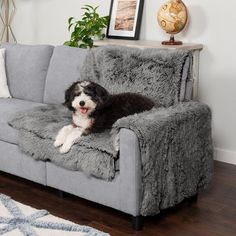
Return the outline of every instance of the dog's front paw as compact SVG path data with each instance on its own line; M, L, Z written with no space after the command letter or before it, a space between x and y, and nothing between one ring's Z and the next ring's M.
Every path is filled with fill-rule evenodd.
M56 139L54 143L54 147L58 147L64 144L63 143L63 142L57 139Z
M60 153L64 154L69 152L69 151L71 147L72 146L66 145L65 144L61 146L63 147L60 148Z

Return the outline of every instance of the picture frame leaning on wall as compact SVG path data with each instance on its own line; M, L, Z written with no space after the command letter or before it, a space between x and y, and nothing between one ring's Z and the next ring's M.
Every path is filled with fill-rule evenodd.
M111 0L110 14L110 18L107 30L107 38L122 39L138 40L140 32L142 17L143 12L144 0Z

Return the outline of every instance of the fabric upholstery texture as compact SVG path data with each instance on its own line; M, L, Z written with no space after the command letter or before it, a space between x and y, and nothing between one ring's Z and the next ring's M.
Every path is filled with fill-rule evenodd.
M12 97L36 102L42 102L43 100L44 89L46 76L49 64L54 47L47 45L32 45L34 46L27 45L23 45L11 43L4 43L0 46L6 49L6 72L8 80L8 85L11 92Z
M7 80L5 68L5 49L0 49L0 98L9 98L11 97L7 83Z
M46 163L41 161L36 161L32 158L20 151L18 145L7 143L9 142L1 141L0 139L0 149L1 153L0 158L0 171L3 171L7 173L11 174L30 180L41 184L46 185Z
M13 117L14 113L27 110L41 105L42 106L43 104L28 101L16 99L12 98L13 99L0 98L0 140L15 144L18 144L18 130L14 129L8 125L8 121Z
M80 72L86 53L87 55L87 49L73 48L66 46L57 46L54 50L50 64L46 80L44 98L44 102L50 104L56 104L64 102L64 98L65 90L74 82L80 80Z
M148 96L158 105L165 106L169 106L181 101L185 101L185 93L184 93L187 81L191 78L190 69L192 58L191 52L183 50L143 49L145 50L118 46L104 46L89 51L86 58L81 75L82 80L91 80L98 83L106 88L110 92L114 94L125 92L133 92Z

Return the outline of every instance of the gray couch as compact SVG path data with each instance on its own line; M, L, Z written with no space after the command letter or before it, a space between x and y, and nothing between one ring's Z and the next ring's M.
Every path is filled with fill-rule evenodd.
M80 69L87 53L86 49L72 48L61 46L55 47L46 45L34 46L11 44L3 44L2 47L6 48L6 69L9 87L13 98L9 99L0 98L0 170L35 182L61 190L92 201L120 210L133 216L137 227L136 228L140 227L139 222L141 194L141 171L140 154L137 136L131 130L124 128L120 130L120 142L119 171L114 179L110 182L86 176L82 173L78 171L71 171L57 166L50 162L46 162L36 161L32 158L21 152L18 147L18 132L7 124L9 120L15 112L24 110L47 104L57 104L63 102L65 89L73 82L79 79Z

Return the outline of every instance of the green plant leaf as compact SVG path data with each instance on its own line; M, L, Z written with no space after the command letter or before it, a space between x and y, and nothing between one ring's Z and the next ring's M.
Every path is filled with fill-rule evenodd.
M93 13L93 17L99 19L99 14L97 13Z
M93 10L94 8L90 5L87 4L85 5L84 6L89 8Z
M71 46L71 41L66 41L66 43L65 41L63 45L70 46Z
M96 11L99 7L100 6L96 6L93 10L94 10L95 13Z
M86 38L82 40L84 41L83 42L89 45L92 44L93 41L92 38Z
M69 32L74 23L70 23L68 29Z
M86 22L84 21L79 21L78 20L77 25L81 26L85 26L86 24Z
M72 41L71 43L71 47L78 47L78 42L76 41Z
M70 17L68 20L68 24L71 24L72 20L74 20L74 17Z
M82 43L82 44L79 45L80 48L87 48L89 46L87 45Z
M84 13L84 14L87 18L91 18L91 14L87 12Z
M90 9L86 7L82 7L81 9L83 10L90 11Z

